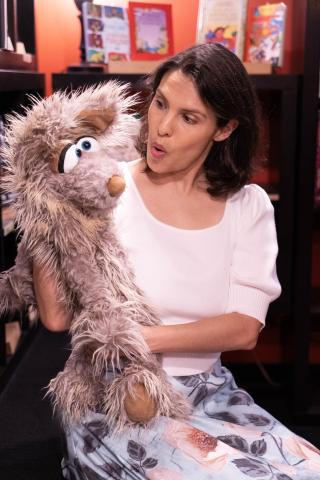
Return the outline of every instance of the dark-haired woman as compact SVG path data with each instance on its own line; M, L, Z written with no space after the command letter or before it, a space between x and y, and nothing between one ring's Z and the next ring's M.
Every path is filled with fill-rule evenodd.
M237 387L231 373L220 364L220 352L253 349L264 325L269 303L281 294L276 272L277 244L273 208L267 195L259 186L249 183L253 159L258 146L258 120L256 98L248 77L239 59L220 45L200 45L187 50L164 63L153 76L152 91L139 142L140 158L123 166L127 187L120 200L115 219L117 230L135 272L137 283L158 312L163 325L155 327L142 327L142 333L152 352L161 353L162 365L174 386L188 397L193 407L193 413L184 421L162 418L147 428L138 426L121 434L110 433L102 415L94 411L81 425L73 426L66 433L68 457L64 459L64 476L73 479L230 480L256 478L269 480L314 479L320 476L320 455L316 448L294 434L254 403L250 395ZM50 314L42 315L45 325L56 330L68 327L68 316L51 308ZM41 304L41 288L38 284L38 296ZM52 305L56 302L53 290Z

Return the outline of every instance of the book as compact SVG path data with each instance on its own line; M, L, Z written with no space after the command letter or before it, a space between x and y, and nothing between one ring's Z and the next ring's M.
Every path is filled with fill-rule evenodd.
M281 2L279 3L269 3L253 6L248 9L247 28L246 34L245 57L245 61L250 62L267 63L278 67L283 65L283 58L287 7L285 3Z
M233 52L241 59L243 58L243 52L246 14L247 0L200 0L198 9L197 28L197 34L196 43L217 43L221 44Z
M8 28L7 7L7 0L0 0L0 49L7 48L8 44Z
M121 60L128 60L130 55L130 42L128 18L126 9L122 7L104 6L95 5L90 2L84 2L82 5L84 37L85 43L86 61L90 63L108 63L110 56L114 59Z
M154 60L163 59L174 54L173 41L172 16L171 5L136 2L129 2L128 7L129 24L131 45L131 58L134 60Z

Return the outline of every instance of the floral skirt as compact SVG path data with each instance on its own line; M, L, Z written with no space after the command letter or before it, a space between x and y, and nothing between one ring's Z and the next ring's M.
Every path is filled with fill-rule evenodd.
M193 405L193 412L187 420L180 421L163 417L150 428L136 427L120 434L111 434L105 424L103 414L91 413L83 424L70 427L66 432L66 455L62 463L64 477L69 480L97 480L104 479L127 480L212 480L248 480L252 479L267 480L320 480L320 451L310 443L293 433L264 410L257 405L246 391L238 388L230 371L216 363L213 372L181 377L169 377L174 386L188 397Z

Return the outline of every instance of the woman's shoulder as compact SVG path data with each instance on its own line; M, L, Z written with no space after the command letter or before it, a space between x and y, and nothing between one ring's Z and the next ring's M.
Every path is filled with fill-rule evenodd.
M243 187L229 198L229 202L233 208L235 212L239 214L242 219L245 217L249 217L253 218L270 211L273 211L273 206L269 197L267 193L261 186L251 183L253 184L248 184Z
M124 175L132 175L133 172L135 167L141 160L139 157L138 159L132 160L122 160L118 162L120 168Z
M256 184L252 183L253 184L248 184L244 186L237 192L230 197L229 201L232 203L236 203L244 205L253 204L259 204L267 206L271 204L270 198L265 190L260 186Z

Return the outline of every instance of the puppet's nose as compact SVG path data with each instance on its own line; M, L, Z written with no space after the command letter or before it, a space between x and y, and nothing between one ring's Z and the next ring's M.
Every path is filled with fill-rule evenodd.
M125 183L124 179L120 176L118 175L114 175L108 180L106 184L109 195L113 197L118 196L124 191L125 187Z

